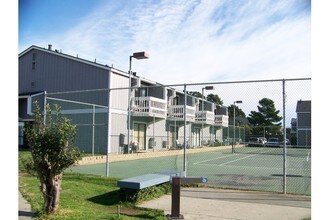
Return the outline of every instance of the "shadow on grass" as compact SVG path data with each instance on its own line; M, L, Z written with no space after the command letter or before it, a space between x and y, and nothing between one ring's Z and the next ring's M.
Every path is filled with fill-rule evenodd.
M119 194L119 190L115 190L104 194L93 197L92 197L88 199L87 200L95 203L103 205L108 206L116 205L120 203Z
M122 216L128 216L137 218L142 219L159 219L159 217L164 215L164 214L162 210L151 210L142 208L138 208L136 207L131 203L123 203L120 199L120 190L117 190L113 191L96 196L92 197L88 199L87 200L100 205L108 206L112 212Z

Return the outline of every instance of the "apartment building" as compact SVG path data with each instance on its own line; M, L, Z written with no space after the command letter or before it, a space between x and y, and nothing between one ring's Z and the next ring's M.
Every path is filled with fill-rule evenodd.
M310 147L311 145L311 101L309 100L301 100L297 101L296 111L297 115L296 124L297 144L298 146L307 147L305 146Z
M185 94L183 90L179 90L139 76L134 74L130 76L127 72L105 65L83 59L63 53L59 50L53 50L51 45L46 48L32 46L19 54L19 145L26 145L22 131L23 125L34 122L32 117L35 100L43 110L46 103L53 104L58 103L61 107L61 113L72 120L78 130L76 145L85 153L128 153L132 151L154 151L165 150L182 147L184 140L184 125L186 121L186 142L188 147L204 147L223 142L223 128L228 126L228 112L226 107L217 105L206 100ZM127 147L128 141L132 147Z

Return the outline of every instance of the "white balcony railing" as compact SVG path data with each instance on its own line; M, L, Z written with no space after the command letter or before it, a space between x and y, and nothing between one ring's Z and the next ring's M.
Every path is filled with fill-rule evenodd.
M168 118L169 120L173 120L184 121L184 105L170 105L172 106L168 106ZM186 120L191 122L195 120L195 112L196 112L194 107L190 106L186 106Z
M216 126L219 126L228 127L229 121L229 117L226 115L215 115L215 120L214 122Z
M133 97L132 113L133 116L148 116L153 117L166 118L167 116L167 104L166 100L161 99L149 96L149 97Z
M213 112L207 111L197 111L196 113L196 117L195 122L197 123L201 123L213 125L215 120L215 116Z

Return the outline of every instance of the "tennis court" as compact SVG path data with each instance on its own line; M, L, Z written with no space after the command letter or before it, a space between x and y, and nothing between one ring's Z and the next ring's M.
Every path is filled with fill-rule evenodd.
M220 147L214 147L213 151L194 153L187 152L187 176L205 176L209 179L207 185L217 187L236 189L256 190L278 192L283 192L283 148L261 147L242 147L236 148L233 154L231 149L224 149ZM110 163L110 169L109 173L111 177L122 178L126 178L153 172L164 170L174 170L183 171L183 155L181 149L176 156L166 156ZM311 195L311 149L288 148L286 160L286 189L287 193ZM106 164L94 164L92 165L81 165L71 168L71 171L99 175L105 175Z

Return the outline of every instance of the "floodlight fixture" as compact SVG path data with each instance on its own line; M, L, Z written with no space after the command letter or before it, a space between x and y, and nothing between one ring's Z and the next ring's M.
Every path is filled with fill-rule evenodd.
M148 59L149 58L149 54L147 52L143 51L141 52L136 52L132 54L134 55L130 56L136 59Z

